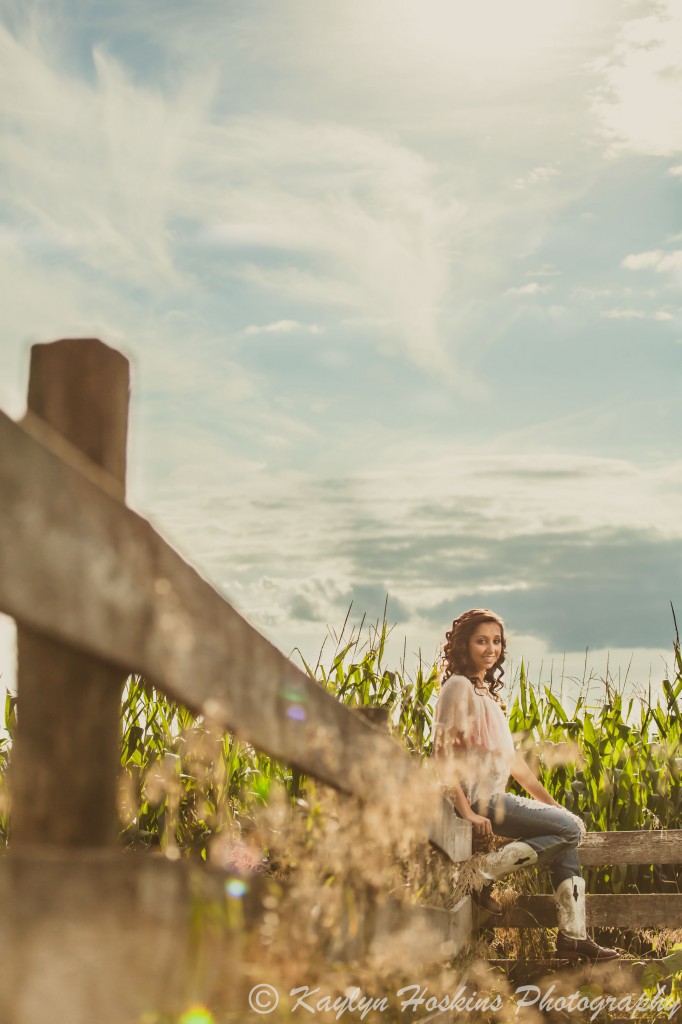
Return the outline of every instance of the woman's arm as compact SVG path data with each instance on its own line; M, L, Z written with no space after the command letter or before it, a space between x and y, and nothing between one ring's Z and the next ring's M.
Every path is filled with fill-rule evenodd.
M549 793L537 778L532 770L519 752L517 750L511 770L511 775L528 793L533 798L543 803L558 807L561 806Z
M474 830L478 835L492 835L492 827L490 819L475 813L469 803L460 784L452 780L446 790L446 794L453 804L461 817L471 823Z

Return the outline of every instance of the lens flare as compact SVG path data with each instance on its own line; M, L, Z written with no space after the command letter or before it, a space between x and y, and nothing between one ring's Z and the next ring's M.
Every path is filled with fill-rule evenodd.
M239 879L231 879L225 883L225 888L227 895L234 899L238 899L243 897L248 892L249 888L248 884Z
M188 1008L180 1017L179 1024L215 1024L215 1019L209 1010L205 1007L201 1005L195 1005Z

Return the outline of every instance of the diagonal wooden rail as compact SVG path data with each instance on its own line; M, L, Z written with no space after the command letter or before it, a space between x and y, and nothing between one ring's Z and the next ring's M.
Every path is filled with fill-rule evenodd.
M289 661L159 535L149 522L124 505L116 495L116 485L99 469L93 468L58 435L30 416L21 426L0 412L0 552L0 608L31 632L58 640L120 670L119 676L138 671L168 694L269 754L345 792L376 797L375 773L378 767L399 787L419 769L395 740L361 720ZM449 804L440 795L435 801L430 838L454 860L462 860L470 829L457 820Z
M47 1019L118 1024L151 1005L161 1012L175 1011L188 989L189 934L197 896L218 908L225 902L226 873L119 852L116 841L117 728L122 682L130 672L140 672L160 690L272 756L349 795L401 811L400 794L417 781L425 815L423 835L456 863L471 853L471 827L457 818L434 780L390 736L361 719L296 667L222 597L148 522L125 505L125 458L129 380L126 359L95 339L70 339L32 349L28 413L20 424L0 412L0 610L14 617L18 627L18 721L12 760L12 831L9 855L0 862L0 1019L11 1024L30 1024ZM415 961L441 960L467 945L471 930L471 901L466 897L452 913L433 907L404 904L393 898L368 903L362 929L340 930L333 952L337 958L362 954L389 934L411 937ZM229 930L205 955L220 978L227 962L239 963L239 943ZM241 904L247 914L263 913L263 882L248 890ZM72 743L86 756L74 767ZM392 781L378 788L377 777Z

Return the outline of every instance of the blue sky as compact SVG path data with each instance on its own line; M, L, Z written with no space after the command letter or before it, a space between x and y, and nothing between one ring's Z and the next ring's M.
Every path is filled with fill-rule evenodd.
M297 644L310 657L347 611L380 615L387 593L396 646L431 657L453 617L470 605L494 607L507 619L515 658L580 668L587 646L596 668L632 665L639 678L658 677L673 634L668 601L682 607L682 462L679 445L682 398L682 2L550 4L543 0L402 0L162 3L0 2L0 271L1 275L0 407L21 416L30 343L71 335L96 335L130 355L134 371L129 497L286 654ZM11 679L12 631L3 623L0 668Z

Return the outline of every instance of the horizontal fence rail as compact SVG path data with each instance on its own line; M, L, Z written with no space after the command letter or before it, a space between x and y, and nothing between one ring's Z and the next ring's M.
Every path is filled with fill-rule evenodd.
M273 756L345 792L377 798L376 774L389 778L399 786L418 769L397 742L352 713L294 665L250 624L142 518L100 487L102 473L85 472L85 459L77 467L62 459L63 446L47 444L48 431L42 431L40 439L0 411L0 549L4 553L0 581L0 609L26 627L80 649L127 672L139 672L162 691ZM440 811L436 803L433 814L455 817L451 810ZM439 836L445 845L449 843L440 819Z
M582 866L639 865L659 866L682 863L682 830L651 830L638 832L590 832L585 835L577 851ZM652 928L682 928L682 893L621 894L587 894L586 899L587 927ZM520 895L496 926L502 928L557 927L555 897L547 895ZM489 915L479 914L479 922L490 922Z
M588 894L586 898L586 922L588 927L635 929L642 928L669 928L674 929L682 927L682 894ZM556 908L553 895L535 896L519 896L515 904L504 916L498 927L557 927Z
M628 865L661 865L682 864L682 830L649 830L639 831L607 832L603 833L593 832L587 834L577 850L582 866L598 866L615 864Z

